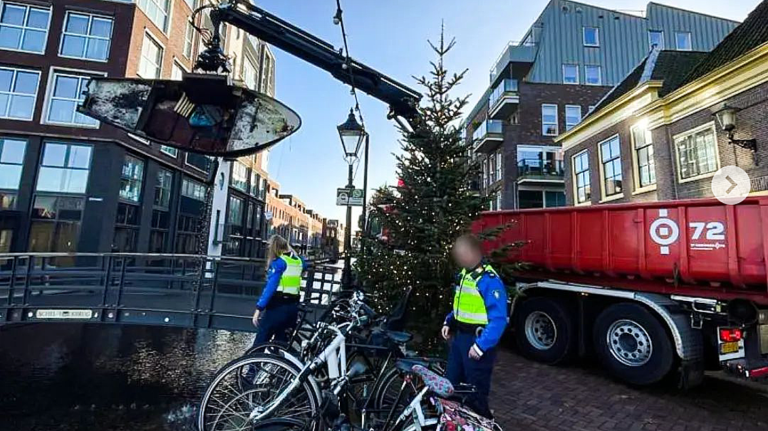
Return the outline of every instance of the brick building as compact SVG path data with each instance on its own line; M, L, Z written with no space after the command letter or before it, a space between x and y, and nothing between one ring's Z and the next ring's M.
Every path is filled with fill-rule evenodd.
M600 102L594 112L575 128L558 137L565 151L567 200L569 205L586 205L610 202L649 201L694 198L712 196L711 179L720 167L731 165L741 167L750 175L753 193L765 193L768 189L768 167L765 162L768 155L768 60L768 1L764 1L728 36L711 53L654 50L619 84ZM731 136L716 117L725 107L735 110L735 127ZM746 139L755 139L755 150L734 144Z
M464 135L471 147L471 157L482 165L481 191L491 199L490 209L530 208L560 206L565 205L563 153L554 137L576 126L612 87L621 81L649 51L652 46L666 46L679 51L710 50L736 26L735 22L650 2L642 16L606 9L568 0L551 0L520 42L510 43L490 70L490 86L467 116L464 125Z
M200 247L198 240L210 160L206 157L144 141L75 112L89 78L95 76L177 79L192 68L202 40L188 20L200 0L155 0L117 1L95 0L18 0L0 2L0 182L0 252L18 251L95 252L119 251L197 253ZM264 227L259 226L264 203L263 180L252 174L260 159L245 160L246 184L230 184L232 163L222 162L216 202L223 202L212 215L210 251L257 257L262 252ZM257 90L274 94L274 58L266 45L229 28L225 46L233 61L235 79ZM223 234L237 228L239 222L240 230L233 245Z

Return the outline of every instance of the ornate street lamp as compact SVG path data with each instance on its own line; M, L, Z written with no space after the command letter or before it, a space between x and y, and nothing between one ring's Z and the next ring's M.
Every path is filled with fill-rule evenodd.
M366 200L368 155L368 135L363 127L357 120L353 109L350 109L349 115L346 121L338 126L337 128L348 165L348 180L347 189L354 190L354 182L353 164L364 140L366 142L365 155L364 182L362 217L362 229L365 234L366 222L366 211L365 204ZM344 265L342 277L342 286L347 289L351 289L352 282L351 263L351 254L352 206L347 206L346 221L347 226L345 232L345 252Z
M358 122L352 108L350 110L349 116L345 122L337 126L338 131L345 154L346 158L350 160L356 158L365 137L367 135L362 125Z

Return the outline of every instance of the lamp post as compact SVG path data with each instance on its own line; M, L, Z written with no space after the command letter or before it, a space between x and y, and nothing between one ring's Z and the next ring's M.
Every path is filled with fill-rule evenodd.
M362 126L357 120L353 110L351 108L349 115L346 121L338 126L337 128L348 165L348 180L347 189L354 189L353 179L353 163L356 158L362 143L366 138L367 134ZM350 254L351 246L352 214L352 207L348 204L346 213L345 248L344 266L342 276L342 286L346 289L350 289L352 283L351 274L351 258Z

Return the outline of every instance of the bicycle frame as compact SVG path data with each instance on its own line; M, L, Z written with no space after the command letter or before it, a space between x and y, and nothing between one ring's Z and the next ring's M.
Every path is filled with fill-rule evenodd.
M353 323L345 323L338 327L328 326L324 328L335 332L336 335L333 340L323 351L323 352L310 362L303 366L297 378L269 405L263 408L261 406L255 407L249 415L249 421L258 421L264 419L274 412L276 408L298 388L303 383L309 379L313 379L312 374L318 367L326 363L328 367L329 376L335 380L332 386L335 394L338 394L347 378L346 357L346 336L342 329L347 329L351 327ZM314 340L321 331L318 331L313 338Z

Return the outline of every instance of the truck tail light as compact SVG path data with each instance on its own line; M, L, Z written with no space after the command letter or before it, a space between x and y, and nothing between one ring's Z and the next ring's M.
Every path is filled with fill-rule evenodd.
M737 342L741 340L743 335L741 328L720 328L719 333L720 341L725 342Z

